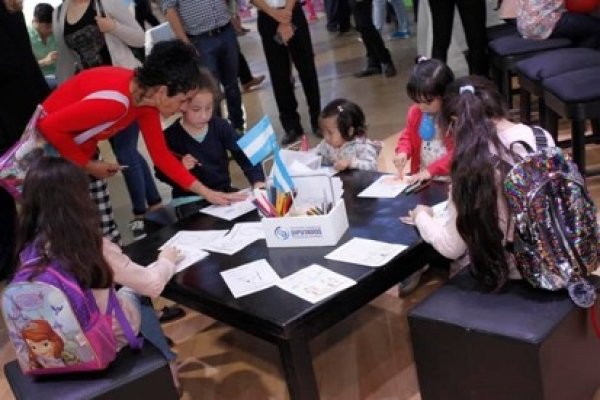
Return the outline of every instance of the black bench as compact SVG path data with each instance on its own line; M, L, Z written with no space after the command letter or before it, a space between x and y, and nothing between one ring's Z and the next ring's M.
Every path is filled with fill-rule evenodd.
M472 277L466 272L452 279L411 311L408 316L421 396L422 400L475 400L567 400L591 399L600 384L600 343L589 321L587 310L577 308L566 293L536 290L524 282L512 282L504 292L493 294L478 291Z
M178 394L173 382L168 362L156 348L146 341L141 351L134 351L127 347L120 351L115 361L105 371L90 373L81 373L62 376L57 375L34 378L23 374L16 360L5 364L4 373L17 400L25 399L66 400L102 399L111 400L156 399L166 400L179 398Z

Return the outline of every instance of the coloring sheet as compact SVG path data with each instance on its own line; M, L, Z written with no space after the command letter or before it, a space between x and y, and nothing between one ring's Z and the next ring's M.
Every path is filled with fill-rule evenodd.
M280 288L301 298L313 304L325 299L332 295L356 284L354 280L325 268L317 264L313 264L281 280L278 284Z
M383 175L366 188L360 193L359 192L358 197L369 198L394 198L400 194L408 185L405 181L399 179L394 175Z
M221 272L221 275L234 297L237 298L263 290L276 284L281 280L277 274L265 259L261 259L244 265Z
M255 241L261 239L265 239L265 233L261 222L246 222L235 224L231 231L226 235L213 241L205 247L205 249L214 252L231 255L236 253Z
M372 267L379 267L386 264L398 254L409 247L399 244L394 244L362 238L353 238L324 257L327 259Z
M231 203L230 205L226 206L212 205L199 210L200 212L220 218L225 220L230 221L256 209L255 205L252 202L252 198L248 198L245 200Z

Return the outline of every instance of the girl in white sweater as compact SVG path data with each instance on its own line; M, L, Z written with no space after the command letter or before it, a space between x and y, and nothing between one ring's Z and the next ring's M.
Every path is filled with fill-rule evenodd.
M503 174L495 167L494 154L514 165L513 152L523 156L526 152L522 145L516 144L510 149L512 143L519 141L525 142L535 150L536 142L532 129L526 125L513 123L507 119L508 113L501 96L493 84L486 79L474 76L459 79L447 88L439 121L442 129L451 128L455 133L455 149L451 173L452 185L447 213L436 220L430 207L419 205L409 213L424 240L429 243L443 256L460 262L463 266L469 264L473 274L484 286L492 290L500 289L509 279L521 279L511 256L505 249L507 243L512 241L512 221L502 189ZM555 145L551 137L546 131L546 136L550 146Z

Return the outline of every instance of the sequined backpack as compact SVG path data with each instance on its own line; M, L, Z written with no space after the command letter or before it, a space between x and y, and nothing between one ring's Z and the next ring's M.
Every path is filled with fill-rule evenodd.
M523 158L515 155L516 163L512 165L500 159L500 169L506 173L503 186L506 199L513 218L514 230L512 249L516 265L524 279L534 287L554 291L567 288L570 297L579 307L590 308L595 304L596 290L588 278L598 265L600 248L599 243L600 233L596 217L596 208L585 186L585 182L576 165L570 158L564 155L559 147L549 147L544 131L537 127L532 127L536 142L535 150L522 140L512 144L521 144L528 152Z

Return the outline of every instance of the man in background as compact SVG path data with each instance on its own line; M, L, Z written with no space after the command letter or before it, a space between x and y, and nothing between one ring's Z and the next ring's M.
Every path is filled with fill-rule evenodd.
M53 35L52 16L54 8L49 3L40 3L35 6L34 11L32 24L28 29L29 37L33 53L48 84L52 91L57 85L55 76L56 70L56 62L58 54L56 50L56 42Z

